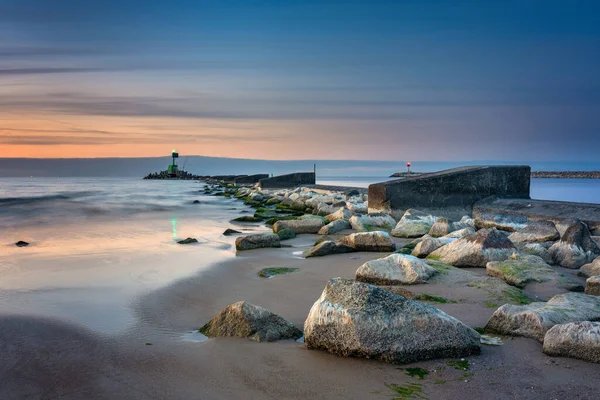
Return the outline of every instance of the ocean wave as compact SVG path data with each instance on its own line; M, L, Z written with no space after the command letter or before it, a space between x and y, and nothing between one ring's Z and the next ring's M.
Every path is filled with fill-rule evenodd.
M12 206L27 205L51 202L58 201L65 201L74 200L83 197L92 195L97 194L97 192L90 191L80 192L58 194L39 196L11 197L0 198L0 205L5 206Z

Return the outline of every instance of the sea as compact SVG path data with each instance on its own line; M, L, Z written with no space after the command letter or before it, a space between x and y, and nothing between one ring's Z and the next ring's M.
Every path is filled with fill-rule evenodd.
M254 211L238 200L204 194L203 183L192 181L156 181L133 178L35 178L0 178L0 315L41 316L77 324L104 335L117 334L139 322L138 299L156 289L170 285L191 276L205 273L223 261L236 256L234 244L235 236L224 236L222 231L232 227L246 233L267 231L262 224L233 224L229 221L241 215L249 215ZM592 203L600 203L600 180L584 179L531 179L531 198ZM324 177L317 179L320 184L366 187L372 183L389 180L385 177ZM199 243L189 246L178 245L177 241L188 237L196 238ZM20 240L30 242L30 246L19 248L13 244Z

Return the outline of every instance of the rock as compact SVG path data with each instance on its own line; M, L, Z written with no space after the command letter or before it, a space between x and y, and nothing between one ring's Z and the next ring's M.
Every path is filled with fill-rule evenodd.
M553 222L549 221L534 221L536 222L531 222L524 228L514 232L509 235L509 239L514 243L525 242L529 243L536 242L540 242L555 241L559 239L560 235Z
M296 233L290 229L286 228L283 229L278 231L277 234L279 236L280 240L287 240L292 239L296 237Z
M392 241L391 238L387 232L379 231L374 232L361 232L342 237L339 241L341 243L351 247L357 251L376 252L391 252L395 251L395 245Z
M329 215L335 213L341 209L343 207L335 207L327 204L319 203L318 207L314 209L314 214L317 215L324 216Z
M307 207L305 203L302 199L297 199L293 201L293 203L288 207L292 210L300 211L304 211Z
M554 244L549 250L551 256L555 264L559 265L566 268L577 269L586 264L591 262L600 254L600 250L596 244L592 239L587 226L578 220L573 220L561 237L560 241Z
M273 234L268 233L266 234L260 234L245 236L238 237L236 240L236 248L238 251L242 251L260 248L281 247L279 235L273 233Z
M445 236L458 229L454 226L456 226L456 222L454 222L446 218L439 218L431 227L428 233L431 237L435 238ZM466 228L466 226L461 226L461 228Z
M554 296L547 302L536 302L526 305L519 306L506 304L497 309L489 320L485 328L486 332L498 333L508 335L529 337L542 342L547 331L554 325L580 321L593 321L600 320L600 297L586 295L579 293L567 293Z
M421 241L416 245L411 253L414 256L423 258L425 257L437 249L457 239L455 238L445 238L447 237L439 238L435 238L428 235L425 235Z
M360 192L358 190L354 189L350 191L346 194L346 199L349 199L356 196L360 196Z
M586 277L595 276L600 275L600 257L597 257L594 261L588 264L583 265L578 271L578 275Z
M401 219L392 231L391 234L396 237L409 238L421 237L429 232L431 228L438 218L426 213L414 209L410 209L406 211Z
M585 290L585 294L590 295L596 296L600 296L600 276L592 276L587 279L586 282Z
M490 276L500 278L509 284L523 289L529 282L544 282L550 280L554 274L554 270L540 257L532 255L521 256L517 255L513 255L508 260L488 262L486 266L487 274Z
M187 244L198 243L198 240L194 238L190 238L188 237L187 239L181 240L176 243L181 244Z
M459 222L466 225L466 227L476 228L475 227L475 223L474 219L466 215L464 216L463 216Z
M241 216L234 219L229 222L260 222L261 220L261 218L253 217L255 216L251 216L245 215L247 216Z
M438 272L423 261L413 256L394 253L387 257L370 261L365 263L356 271L355 278L358 281L380 285L391 285L414 284L424 283L432 276Z
M29 243L24 241L18 241L18 242L14 244L18 247L25 247L29 245Z
M316 245L304 253L304 257L306 258L322 256L347 253L356 251L355 249L349 246L342 243L330 241L325 241Z
M488 262L493 261L500 261L508 259L512 254L518 251L509 239L495 229L481 229L476 233L454 241L436 250L430 254L430 257L437 258L444 263L460 267L485 267Z
M519 230L526 228L528 220L526 216L511 214L505 214L485 211L481 211L475 220L475 226L478 228L495 228L500 230L513 232Z
M337 207L341 208L346 207L346 201L344 200L337 200L339 201L335 201L332 205L333 207Z
M312 219L296 220L285 220L277 221L273 227L273 231L276 233L284 229L288 229L292 231L297 234L314 234L318 233L320 229L324 226L323 219L310 218Z
M556 325L549 329L545 335L543 343L543 352L550 356L567 357L584 360L589 362L600 363L600 322L581 321L577 322Z
M541 257L547 264L553 264L553 260L544 242L541 243L537 242L532 243L522 242L518 242L514 244L520 252L524 254L533 255ZM552 245L553 243L549 244Z
M347 229L351 229L351 226L348 220L344 219L338 219L322 227L318 232L319 235L327 235L337 233Z
M202 203L198 200L195 200L194 199L193 204L199 204Z
M443 238L461 238L473 234L477 231L473 228L471 227L467 227L452 232L442 237Z
M351 211L346 208L340 208L339 210L334 213L327 215L325 218L330 221L335 221L341 219L349 220L353 215Z
M266 341L270 342L280 340L292 339L296 340L302 336L302 332L290 322L264 308L242 301L230 305L223 309L218 314L199 330L203 334L210 337L235 337L250 338L259 342Z
M355 215L351 217L349 221L353 229L359 232L383 231L390 232L396 224L396 221L390 216L386 214L367 214L365 215Z
M235 234L239 234L243 232L241 232L236 230L230 229L226 229L223 233L223 235L228 236Z
M305 343L308 349L324 350L345 357L365 357L395 363L406 363L437 358L450 358L463 357L480 352L479 334L466 325L432 306L397 295L376 286L347 279L335 278L328 282L322 294L312 307L304 325Z
M277 267L267 267L269 268L265 268L261 269L258 273L258 276L265 278L271 278L278 275L282 275L292 273L298 270L299 270L299 268Z
M346 206L349 210L355 214L367 214L368 212L368 205L362 202L356 203L346 202Z

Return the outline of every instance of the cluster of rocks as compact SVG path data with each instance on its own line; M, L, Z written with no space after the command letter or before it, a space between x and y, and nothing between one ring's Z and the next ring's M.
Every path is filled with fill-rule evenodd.
M162 171L148 174L142 179L149 180L165 180L169 179L190 180L195 180L202 179L202 176L192 174L186 171L177 171L176 177L174 177L166 170Z
M438 357L462 356L479 352L479 335L461 322L432 307L400 295L399 285L423 284L438 272L428 264L438 262L460 268L485 268L490 279L499 279L519 290L531 283L553 282L562 290L579 291L560 294L548 301L521 305L506 304L497 309L486 326L486 331L534 338L544 343L546 354L568 356L599 362L598 347L600 340L596 321L600 321L600 247L585 223L575 219L559 222L530 220L525 216L496 213L481 213L474 219L468 216L455 221L409 208L398 221L386 214L369 213L367 194L355 192L328 192L307 188L268 190L230 187L205 187L212 194L238 198L256 209L251 221L272 226L274 232L237 237L236 244L237 251L281 246L281 242L301 234L318 234L324 237L304 253L305 258L361 251L393 253L382 258L365 263L356 271L355 280L335 278L328 283L323 293L311 309L304 325L304 340L308 348L321 349L344 356L358 356L396 362L408 362ZM585 288L572 275L561 272L561 268L577 269L587 280ZM407 245L397 251L394 238L414 239ZM267 333L258 337L286 337Z

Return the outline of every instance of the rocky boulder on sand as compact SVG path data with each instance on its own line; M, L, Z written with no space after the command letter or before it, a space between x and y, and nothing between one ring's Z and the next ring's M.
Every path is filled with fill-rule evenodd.
M578 220L572 220L568 227L562 236L560 240L550 247L549 251L554 263L566 268L577 269L584 265L593 261L600 254L600 250L596 244L591 238L590 232L585 224Z
M302 332L291 323L279 316L261 307L242 301L230 305L223 309L218 314L199 330L200 333L210 337L235 337L250 338L259 342L266 341L270 342L279 340L292 339L296 340L302 336Z
M280 238L277 234L271 233L266 234L260 234L245 236L243 236L236 238L236 250L242 251L260 248L281 247Z
M350 229L351 229L351 226L348 220L344 219L338 219L322 227L318 232L319 235L325 235L337 233L343 230Z
M498 261L488 262L486 266L488 276L500 278L509 284L523 289L529 282L544 282L550 280L554 274L554 270L540 257L532 255L527 255L523 256L515 254L508 259L503 261Z
M352 216L349 221L353 229L359 232L381 231L385 231L387 232L391 231L396 224L396 221L390 216L386 214L382 214L376 213L377 214L358 215Z
M544 338L543 347L543 352L550 356L567 357L584 360L589 362L600 363L600 322L581 321L572 323L556 325L549 329Z
M596 257L591 263L583 265L578 271L578 275L586 277L596 276L600 275L600 257Z
M487 323L485 330L494 333L532 338L542 342L547 331L554 325L580 321L595 321L600 320L600 297L577 293L565 293L553 297L547 302L536 302L526 305L519 306L506 304L497 309Z
M437 270L431 267L423 261L413 256L401 254L393 254L387 257L366 262L356 271L355 278L358 281L380 285L391 285L414 284L424 283L432 276L437 273Z
M320 298L314 303L304 324L305 343L308 349L324 350L345 357L360 357L376 359L396 363L407 363L436 358L448 358L463 357L480 352L480 337L478 333L461 322L439 310L423 303L411 300L373 285L342 278L334 278L328 282Z
M467 223L463 222L455 222L443 217L438 219L432 226L428 233L431 236L435 238L445 236L453 232L458 230L467 228L471 228Z
M352 248L357 251L374 252L390 252L395 251L395 245L392 241L391 238L387 232L378 231L374 232L367 232L355 233L341 238L339 242Z
M325 217L328 221L335 221L341 219L349 220L353 215L354 215L352 211L351 211L346 208L340 208L339 210L334 213L330 214Z
M509 235L509 239L514 243L527 242L525 243L555 241L559 239L560 235L554 223L550 221L535 221L527 224L527 226L514 232Z
M406 211L401 219L392 231L391 234L396 237L407 238L411 238L420 237L428 233L433 225L437 220L438 218L426 213L414 209L410 209Z
M320 243L309 249L304 252L304 257L306 258L323 256L337 254L341 254L348 253L356 251L355 249L349 246L342 243L331 241L324 241Z
M594 276L590 277L586 280L585 293L589 295L598 296L600 296L600 276Z
M276 233L284 229L288 229L292 231L297 234L316 234L324 225L323 219L318 218L309 218L311 219L297 220L282 220L275 223L272 230Z
M424 235L422 239L414 248L411 254L414 256L423 258L425 257L437 249L457 239L455 238L445 238L447 237L439 238L435 238L428 235Z
M485 229L481 229L476 233L454 241L436 250L428 256L432 258L437 258L444 263L459 267L485 267L488 262L493 261L500 261L508 259L512 254L518 251L512 243L506 236L494 229L489 230Z

